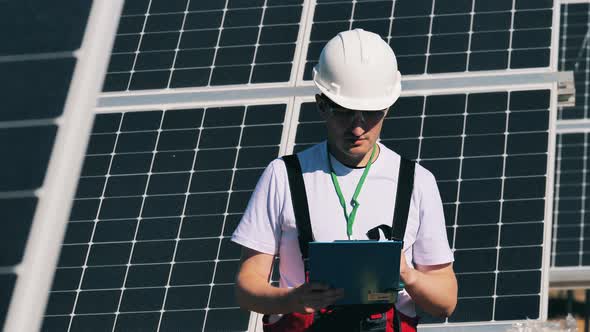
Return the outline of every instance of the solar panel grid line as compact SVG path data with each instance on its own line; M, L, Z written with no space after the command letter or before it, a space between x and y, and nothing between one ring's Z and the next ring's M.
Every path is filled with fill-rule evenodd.
M137 62L138 56L140 49L143 37L145 33L145 29L149 15L149 11L151 7L152 0L149 0L147 8L147 13L146 13L140 34L138 44L136 49L134 53L136 53L135 54L131 68L130 75L129 79L127 83L126 90L130 89L131 82L135 71L135 67Z
M458 185L456 197L456 202L450 202L450 204L455 204L455 214L453 222L453 236L451 242L450 247L454 255L456 248L456 243L458 223L459 210L461 187L461 176L458 180ZM462 137L459 158L458 173L460 177L462 173L464 149L465 141L466 128L468 107L468 103L466 101L463 114L463 126L461 134ZM422 103L424 104L423 108L421 129L421 133L419 138L420 142L418 152L418 157L416 162L419 163L421 152L420 148L423 142L421 137L423 137L422 132L424 129L424 121L426 114L426 103ZM444 323L448 323L448 318L446 318Z
M13 62L16 68L26 69L20 78L7 84L8 93L41 99L39 107L34 113L29 108L32 104L25 102L15 102L14 96L5 98L9 108L13 108L22 114L23 121L15 121L6 127L15 133L29 131L31 135L50 140L49 144L40 144L28 153L26 163L19 164L21 173L7 174L7 177L35 176L39 173L39 183L31 183L30 189L36 190L32 195L25 190L21 191L20 199L35 199L36 205L22 207L31 218L16 215L10 216L16 222L29 222L30 226L25 235L19 262L15 272L11 290L5 290L6 279L2 278L2 293L9 298L3 298L0 321L6 331L33 331L39 328L58 254L60 239L63 234L76 182L67 176L79 173L87 135L91 125L93 101L97 98L105 71L122 2L118 0L107 5L86 1L67 7L66 14L76 14L76 20L56 20L57 12L53 8L35 3L24 6L6 3L4 18L13 17L3 21L9 31L14 23L21 24L16 40L5 43L5 51L23 54L4 58L4 63ZM38 81L37 89L24 90L24 83L30 76L30 69L55 66L54 70L48 70ZM59 35L60 42L43 44L36 43L43 39L51 40L64 28L67 35ZM55 121L51 124L33 120L52 116ZM22 137L18 143L25 150L27 137ZM33 11L37 16L33 18L22 18L19 14L26 16ZM45 128L52 128L53 134L50 138ZM26 169L32 165L43 170ZM42 156L45 152L49 153L45 161ZM3 247L12 255L12 248ZM22 162L17 156L15 164ZM48 81L56 84L47 87ZM11 120L9 114L3 120ZM20 238L14 242L20 246ZM50 26L49 32L44 30Z
M219 33L217 39L216 45L214 49L214 51L212 63L212 69L210 72L208 81L207 86L211 85L211 81L213 76L213 72L214 64L216 63L217 53L218 55L219 46L221 38L221 33ZM222 14L220 27L223 27L227 11L229 0L226 0L225 5L225 7Z
M508 46L508 50L509 54L507 60L507 68L510 68L512 57L512 52L511 54L513 39L513 32L509 34ZM511 11L510 30L511 32L514 31L514 21L515 15L516 1L518 0L513 0L512 3L512 7L510 13Z
M475 1L473 1L472 4L471 12L469 14L470 16L469 21L469 34L467 47L466 58L466 62L470 64L472 39L473 34L472 32L474 27L475 7Z
M215 267L213 270L213 275L211 281L212 285L214 284L215 278L217 262L220 258L221 246L222 242L219 240L215 261ZM203 325L202 331L205 332L206 322L209 310L208 310L211 303L211 300L213 288L212 286L209 291L209 295L207 303L207 306L205 310L205 322ZM222 225L222 235L225 228L225 220L229 211L230 203L230 199L228 198L225 208L224 213L224 221ZM242 120L242 127L240 131L238 142L238 147L241 144L243 135L243 126L245 122L246 117L246 113L245 111ZM240 151L238 150L235 157L233 167L236 168ZM230 183L230 188L234 187L233 184L235 177L235 172L232 172ZM229 196L231 196L231 189L230 190Z
M497 300L496 299L497 295L498 283L498 276L500 268L500 255L502 228L502 222L498 223L498 232L497 247L496 262L494 274L494 291L492 296L493 300L492 317L495 317L496 311ZM506 171L506 158L503 158L502 165L502 171L500 197L500 204L499 211L500 219L502 216L505 180L504 182ZM507 156L508 150L508 135L510 115L509 112L506 117L505 124L505 134L506 138L504 141L504 156ZM511 94L508 94L507 99L508 97L507 104L510 105ZM511 42L512 37L510 37L510 46ZM513 1L513 10L515 5ZM510 62L510 56L508 60ZM514 15L514 12L511 14Z
M256 58L258 51L262 30L263 29L259 28L258 33L256 39L255 49L254 50L253 61L251 65L252 67L249 75L248 82L252 82L253 72L254 72L254 68L253 68L255 64ZM259 27L263 27L264 19L267 7L267 0L264 0L264 3L262 9L262 14L260 20Z
M433 19L435 11L435 6L436 0L432 0L432 6L431 8L429 24L427 38L428 39L426 47L426 51L424 55L425 56L424 73L427 72L429 60L431 56L431 42L433 26ZM401 56L397 54L398 58Z
M389 30L389 32L386 38L385 38L387 43L389 44L391 41L392 36L391 34L393 23L393 19L395 12L395 6L390 6L392 7L391 9L388 32Z
M178 41L175 49L174 50L174 54L172 62L171 72L173 73L177 59L179 49L185 27L185 25L189 8L190 8L190 4L191 0L188 0L186 6L182 21L182 22L179 33ZM170 75L166 88L170 88L170 87L172 80L172 75Z
M88 248L86 252L79 283L78 284L78 289L77 287L68 324L67 332L71 331L73 319L76 314L76 308L78 301L79 295L82 290L82 285L87 267L93 242L93 240L96 229L97 224L99 220L100 211L105 197L104 197L107 186L110 170L111 169L114 155L119 137L117 134L114 144L112 152L109 154L111 155L108 166L106 175L105 175L107 179L104 184L101 194L99 198L99 204L93 220L93 228L91 232L90 241L88 244ZM117 132L121 131L122 121L119 124Z

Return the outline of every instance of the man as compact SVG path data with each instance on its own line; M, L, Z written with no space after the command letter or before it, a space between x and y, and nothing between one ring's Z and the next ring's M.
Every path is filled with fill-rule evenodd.
M387 111L401 94L401 78L393 51L378 35L359 29L340 33L327 43L314 70L314 81L322 93L316 96L316 102L327 129L327 140L296 155L302 170L313 236L317 241L350 240L367 239L367 232L391 225L401 156L377 142ZM314 320L325 313L323 309L335 303L347 291L316 283L306 283L303 262L298 241L298 232L285 164L282 159L275 159L267 168L259 181L243 217L231 240L243 246L242 264L237 277L236 296L241 308L265 314L265 331L301 331L313 329ZM396 309L402 318L403 331L414 331L417 323L414 303L430 314L437 316L449 316L455 308L457 296L457 282L452 268L453 256L447 241L442 204L434 176L423 167L416 165L414 180L400 265L400 276L406 288L398 296ZM268 282L275 254L280 256L280 287L272 287Z

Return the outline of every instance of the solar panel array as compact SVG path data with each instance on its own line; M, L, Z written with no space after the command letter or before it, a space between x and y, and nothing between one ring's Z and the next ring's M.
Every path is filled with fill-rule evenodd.
M127 2L121 20L105 84L104 91L116 91L211 86L289 81L300 27L303 0L210 0L206 1L168 0L137 0Z
M303 98L297 86L310 86L311 71L325 42L340 31L358 27L378 33L394 48L402 74L420 81L423 74L474 74L492 70L503 73L524 69L546 73L551 67L551 38L553 31L553 0L460 0L456 1L412 0L385 1L303 0L126 0L104 88L112 98L158 93L159 89L194 88L238 92L277 86L293 88L293 95L280 96L284 102L269 99L226 103L221 107L202 107L212 100L195 98L192 106L149 107L126 104L133 112L99 113L94 128L44 322L44 330L75 331L110 330L175 331L189 328L204 331L247 330L250 315L235 305L232 290L240 250L228 240L264 167L293 141L295 152L326 138L309 95ZM443 200L449 240L455 254L455 269L461 286L456 313L446 321L426 316L424 323L477 323L542 317L542 250L548 153L551 91L519 88L471 92L468 87L463 94L431 94L412 91L417 96L401 98L386 119L381 142L403 155L416 160L435 173ZM294 113L300 116L296 130L288 126Z
M540 312L546 180L547 172L550 90L500 91L446 95L431 95L401 98L393 107L384 122L380 141L403 156L417 161L435 174L443 203L449 241L455 256L454 267L460 287L457 309L447 322L499 321L540 318ZM301 108L295 146L298 151L324 139L323 124L313 103L304 103ZM444 322L441 318L423 317L425 323Z
M57 6L52 3L12 1L0 3L0 38L4 41L0 46L0 83L3 107L0 116L0 149L3 161L0 166L0 267L0 328L4 324L18 276L15 269L23 260L26 245L39 199L35 191L42 188L59 125L54 121L63 114L65 102L67 98L76 60L72 52L80 47L92 1L86 0Z
M72 212L46 315L44 331L178 331L182 330L225 331L247 330L250 314L238 308L233 299L233 286L240 256L240 247L228 240L239 220L258 178L268 163L278 155L286 109L286 104L258 105L102 114L97 117Z
M558 113L558 119L563 120L585 119L589 118L588 107L589 82L590 56L588 52L590 39L589 31L590 23L590 4L586 3L579 3L575 4L565 4L561 5L560 41L559 50L559 71L573 71L576 94L576 103L574 107L559 108Z
M446 1L423 0L415 1L363 1L341 0L318 0L316 5L308 52L304 78L308 80L312 78L312 70L325 43L338 32L355 28L362 28L380 34L392 47L396 53L401 73L411 75L465 72L546 67L550 66L550 54L553 0L506 0L496 1L474 0Z
M303 0L216 0L212 1L166 0L128 0L121 21L104 88L106 92L192 87L206 87L226 85L289 82L297 65L296 52L298 40L304 39L302 20ZM548 68L550 64L553 0L507 0L489 1L479 0L443 1L425 0L379 1L321 0L315 3L310 35L299 44L307 51L303 79L311 80L311 72L325 43L338 32L354 28L362 28L380 34L395 50L402 73L411 75L533 68Z
M555 183L552 250L551 261L551 267L590 267L590 228L588 220L590 218L588 197L590 188L587 177L588 167L588 159L589 137L588 133L574 133L570 134L561 134L557 136L556 168Z
M583 121L589 118L588 108L590 57L588 52L590 39L590 4L586 3L561 4L561 22L559 58L559 70L564 71L573 71L576 91L576 103L574 107L558 108L558 120L570 120L569 124L579 122L577 133L575 129L557 135L556 147L554 204L551 261L551 267L557 269L566 267L571 268L585 268L590 266L590 228L587 221L587 208L586 175L588 171L587 158L588 135L585 131Z

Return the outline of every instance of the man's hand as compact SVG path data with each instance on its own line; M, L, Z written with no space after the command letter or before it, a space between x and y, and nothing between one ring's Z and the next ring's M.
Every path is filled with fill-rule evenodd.
M344 296L344 292L343 289L334 289L322 283L313 282L303 284L291 290L288 296L291 303L296 312L303 313L312 313L333 304Z
M431 315L441 317L447 317L451 315L456 307L457 299L457 282L452 267L452 263L448 263L435 265L422 265L416 264L415 269L410 267L407 262L403 251L400 260L400 279L405 285L405 289L415 302L419 306Z

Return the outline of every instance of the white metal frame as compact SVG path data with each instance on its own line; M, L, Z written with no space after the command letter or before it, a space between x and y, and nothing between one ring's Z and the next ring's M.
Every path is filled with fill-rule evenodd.
M84 156L94 116L92 112L101 88L108 63L120 14L123 4L122 0L115 1L93 1L81 48L72 54L78 58L62 116L55 121L59 127L43 185L37 192L38 202L22 262L15 269L17 279L4 326L4 331L36 331L40 329L64 234Z

